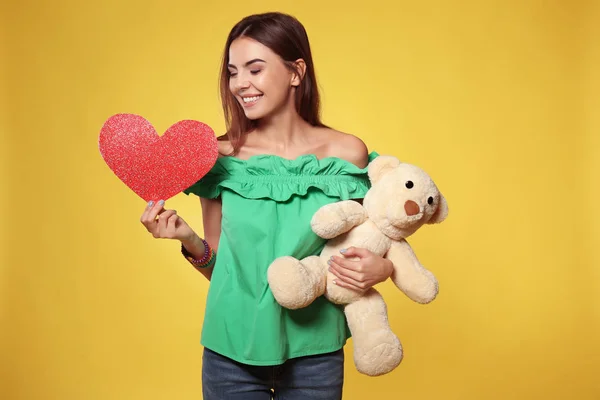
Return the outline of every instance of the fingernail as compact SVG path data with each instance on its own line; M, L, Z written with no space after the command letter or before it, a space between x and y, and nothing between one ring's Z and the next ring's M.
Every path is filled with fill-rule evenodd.
M332 260L331 259L327 261L328 265L331 265Z
M153 201L149 201L148 206L151 207L153 206L154 202Z
M165 201L163 200L161 200L157 203L162 206L163 204L164 206Z
M343 254L347 252L347 249L341 249L340 252L341 253Z
M337 285L337 280L333 280L332 282Z

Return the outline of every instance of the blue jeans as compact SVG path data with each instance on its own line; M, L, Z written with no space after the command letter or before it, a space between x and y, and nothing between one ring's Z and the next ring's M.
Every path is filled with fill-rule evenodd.
M275 366L252 366L240 363L205 348L203 355L202 382L203 400L337 400L342 399L342 391L344 375L344 354L343 349L330 353L296 358L288 360L284 364Z

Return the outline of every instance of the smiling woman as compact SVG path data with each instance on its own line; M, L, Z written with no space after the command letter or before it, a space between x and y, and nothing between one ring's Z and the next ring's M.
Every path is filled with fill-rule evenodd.
M220 78L222 102L228 131L219 140L220 157L207 175L184 192L200 196L205 239L200 238L173 210L165 210L163 202L148 206L141 220L151 232L173 232L169 237L180 239L182 252L188 261L210 280L202 337L204 347L202 384L204 399L270 399L272 394L290 399L341 399L344 378L344 346L350 334L343 310L322 296L303 309L293 310L282 307L275 299L267 280L267 269L276 258L285 255L299 259L319 254L327 241L311 230L311 218L321 206L342 200L362 200L370 186L367 170L368 163L376 157L376 153L369 154L364 143L355 136L337 131L324 125L319 118L319 97L308 37L301 23L291 16L279 12L248 16L234 26L227 38ZM363 248L357 261L368 273L357 280L351 278L343 263L337 285L351 290L364 291L388 278L392 271L391 262Z

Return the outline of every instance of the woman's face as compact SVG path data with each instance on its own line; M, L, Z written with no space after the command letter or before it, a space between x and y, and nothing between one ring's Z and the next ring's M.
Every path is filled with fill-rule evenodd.
M293 107L294 103L290 97L292 87L299 83L298 79L285 65L280 57L266 46L250 38L242 37L233 41L229 50L229 63L228 67L230 75L229 86L231 91L244 110L246 117L252 120L263 118L279 111L287 106Z

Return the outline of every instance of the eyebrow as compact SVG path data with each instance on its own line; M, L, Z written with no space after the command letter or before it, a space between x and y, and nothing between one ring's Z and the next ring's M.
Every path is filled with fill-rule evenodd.
M265 61L261 59L257 58L247 61L244 65L244 66L248 66L252 64L257 62L261 62L265 63ZM237 70L237 67L231 64L228 64L228 67L232 68L236 68Z

